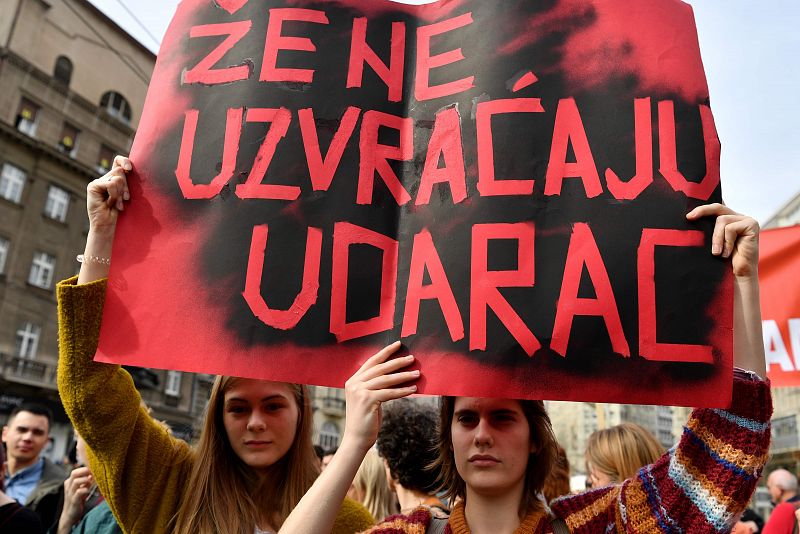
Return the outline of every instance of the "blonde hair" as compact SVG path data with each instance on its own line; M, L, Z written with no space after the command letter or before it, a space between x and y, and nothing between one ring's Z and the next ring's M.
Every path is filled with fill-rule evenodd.
M174 534L252 534L256 525L267 521L273 528L278 529L294 507L313 483L318 474L312 442L312 416L309 395L305 385L286 384L293 394L298 407L298 417L295 438L288 452L270 468L266 476L260 476L237 456L230 444L223 422L224 394L237 382L237 377L217 377L212 388L202 432L194 453L194 462L175 520Z
M361 497L361 501L377 522L392 514L392 493L389 486L383 461L375 449L369 449L356 474L353 483Z
M656 462L665 452L664 448L649 431L636 424L630 423L623 423L610 428L596 431L589 437L585 456L588 464L592 467L611 477L612 481L618 483L634 476L641 467Z

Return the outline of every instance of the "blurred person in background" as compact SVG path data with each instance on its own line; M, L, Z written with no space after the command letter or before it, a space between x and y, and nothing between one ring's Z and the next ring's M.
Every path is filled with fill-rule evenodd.
M385 465L390 489L396 493L401 513L406 514L422 505L429 507L434 514L445 516L449 513L449 508L436 494L440 472L440 468L433 465L438 457L438 435L439 415L435 407L408 399L400 399L382 406L382 419L377 439L377 449Z
M85 441L76 432L76 459L79 467L75 468L64 483L64 496L63 507L57 525L50 529L49 534L122 534L122 530L119 526L108 504L101 494L88 466L88 458Z
M2 431L2 440L6 447L7 463L4 472L5 493L36 513L45 527L52 525L57 519L57 511L62 483L66 477L66 472L42 454L50 439L49 432L53 415L47 407L32 403L26 403L13 409Z
M324 470L330 462L337 450L337 447L333 447L326 450L324 454L321 459L321 467L320 471Z
M651 433L639 425L631 423L623 423L612 427L596 431L589 437L585 454L587 466L588 480L592 488L596 488L619 483L635 476L640 468L646 465L654 463L665 453L665 449L655 438Z
M362 503L377 521L396 512L395 507L395 501L389 487L383 462L375 449L369 449L357 472L350 490L347 495L352 499Z
M798 478L786 469L776 469L770 473L767 479L767 487L774 509L763 529L763 534L794 534L797 521L795 517L795 512L800 506L800 498L797 494L798 488Z

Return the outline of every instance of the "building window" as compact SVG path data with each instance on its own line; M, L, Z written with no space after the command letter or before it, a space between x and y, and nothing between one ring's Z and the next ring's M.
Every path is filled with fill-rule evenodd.
M108 91L101 97L100 107L106 110L112 116L126 123L130 123L131 119L131 109L127 100L120 94L114 91Z
M111 168L114 156L114 150L105 145L102 145L100 151L98 159L98 165L97 170L102 173L107 173Z
M181 385L182 373L178 371L173 371L171 370L167 372L167 376L165 392L166 395L174 397L180 397L180 389Z
M37 117L40 109L38 105L25 98L23 98L20 105L15 124L16 128L21 132L32 137L35 135L37 124Z
M70 85L73 69L73 65L70 59L65 56L59 56L56 61L54 69L54 79L66 86Z
M9 240L4 238L0 237L0 275L5 274L5 268L7 261L10 244Z
M325 451L330 450L338 446L340 437L338 426L334 422L326 421L321 426L319 437L319 444Z
M66 220L70 199L70 194L66 191L57 186L51 185L48 190L48 194L44 211L44 215L60 222L65 222Z
M30 322L26 322L16 331L16 341L15 356L28 359L35 359L38 347L41 329L39 326Z
M0 174L0 197L18 204L21 202L22 194L27 175L23 170L9 163L5 163Z
M46 253L39 252L34 255L29 276L28 283L34 286L46 289L50 289L52 285L55 268L55 257Z
M76 156L78 138L80 133L79 129L68 123L64 123L61 136L59 141L58 148L64 153L73 158Z

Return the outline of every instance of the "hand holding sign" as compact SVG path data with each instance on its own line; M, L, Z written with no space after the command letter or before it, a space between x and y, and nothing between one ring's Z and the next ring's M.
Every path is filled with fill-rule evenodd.
M362 366L345 384L346 396L346 424L343 440L353 441L365 451L375 443L380 425L380 403L411 395L417 391L417 385L400 386L403 384L411 382L420 377L420 370L409 370L400 372L400 370L414 363L414 355L389 359L402 347L399 341L386 347L366 361Z
M89 222L89 233L87 237L87 243L81 262L81 268L79 276L79 283L86 283L104 278L108 276L111 253L119 215L125 208L125 202L130 201L130 193L127 182L127 173L133 169L132 162L126 157L118 155L114 158L111 170L105 175L90 182L87 187L87 211Z
M719 148L690 7L680 1L606 2L451 1L419 6L361 0L327 2L271 0L219 3L189 0L181 3L163 43L132 153L137 167L130 177L132 190L143 197L123 220L111 275L98 360L340 387L359 366L359 357L399 338L425 363L424 393L650 403L725 404L731 387L732 278L726 267L704 252L713 224L683 216L698 204L720 201Z

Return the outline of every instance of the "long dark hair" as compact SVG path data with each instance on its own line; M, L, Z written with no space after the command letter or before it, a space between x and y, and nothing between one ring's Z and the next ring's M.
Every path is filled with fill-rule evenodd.
M195 449L195 461L176 517L173 532L180 534L209 534L221 532L228 534L251 534L260 519L268 519L274 528L279 529L285 519L315 480L318 475L312 441L312 414L308 389L305 385L286 384L293 394L298 407L298 418L295 439L286 455L273 465L268 476L259 482L253 470L237 457L230 444L224 427L223 416L224 395L239 379L232 377L218 377L212 389L201 437Z
M519 510L520 518L532 512L545 508L538 495L542 490L547 476L553 468L556 461L558 444L552 430L551 422L542 401L518 400L530 428L530 440L534 451L529 454L522 497ZM451 426L453 418L456 397L441 397L439 455L436 463L441 469L441 489L450 500L463 499L466 503L466 483L457 471L452 444Z

